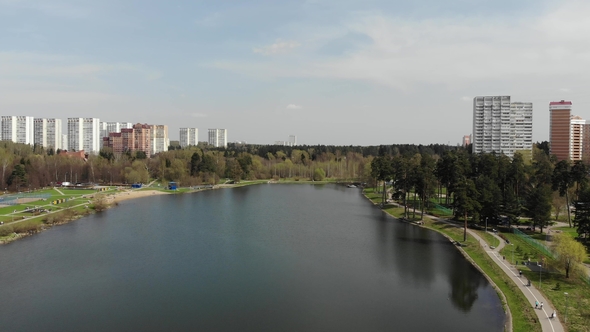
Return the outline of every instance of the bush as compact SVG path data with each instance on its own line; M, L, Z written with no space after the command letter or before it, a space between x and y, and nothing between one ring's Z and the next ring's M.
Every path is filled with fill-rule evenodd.
M317 168L314 170L313 179L315 181L323 181L325 177L325 173L323 169L319 168Z
M4 227L0 227L0 236L7 236L13 233L14 231L13 227L11 226L2 226Z

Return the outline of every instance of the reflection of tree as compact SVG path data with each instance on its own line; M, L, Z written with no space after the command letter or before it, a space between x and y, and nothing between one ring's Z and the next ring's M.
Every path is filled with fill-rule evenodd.
M455 268L451 269L450 277L451 285L451 295L450 293L451 302L459 309L464 312L469 312L474 303L478 297L478 293L477 291L483 280L483 276L478 273L474 276L474 272L470 271L471 267L465 268ZM464 266L464 264L452 264L455 266ZM455 260L464 258L458 255Z

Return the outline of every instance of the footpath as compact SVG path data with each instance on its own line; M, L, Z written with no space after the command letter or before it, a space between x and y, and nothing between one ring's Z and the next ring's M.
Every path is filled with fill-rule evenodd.
M525 277L520 277L519 272L515 267L507 263L499 252L505 245L505 241L495 234L489 232L500 241L500 245L493 249L487 246L487 242L480 237L477 233L472 230L468 229L467 232L476 239L485 250L490 257L506 274L518 287L526 297L533 309L536 302L540 303L544 303L543 307L535 310L543 332L564 332L565 330L560 320L561 314L554 308L550 306L547 300L532 283L528 287L528 281ZM462 229L462 225L458 225L447 220L430 215L423 214L433 220L442 222ZM554 310L557 314L555 318L550 318ZM396 203L392 203L400 207L404 207Z
M476 239L485 250L490 257L506 274L518 287L526 297L532 307L535 307L535 303L544 303L543 307L539 309L535 309L538 318L543 332L563 332L565 331L560 320L561 315L558 312L556 318L550 318L554 310L557 312L555 308L550 307L549 302L532 283L528 287L528 280L520 276L518 269L505 261L504 257L498 253L505 245L505 241L495 234L489 232L500 241L500 245L493 249L487 246L486 242L475 232L469 229L466 231ZM431 219L449 224L458 227L462 227L447 220L428 215Z

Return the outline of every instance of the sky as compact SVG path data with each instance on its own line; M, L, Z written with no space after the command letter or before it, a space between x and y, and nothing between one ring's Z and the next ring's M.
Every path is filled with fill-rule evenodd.
M456 143L472 132L473 97L480 95L510 95L512 101L533 102L533 141L549 140L549 101L572 100L574 113L590 120L590 19L590 1L508 0L401 0L214 1L88 0L0 0L0 115L26 115L38 117L95 117L101 120L168 125L171 139L178 139L180 127L198 127L200 140L206 141L208 128L227 128L229 142L240 141L256 144L270 144L296 134L299 144L352 145Z

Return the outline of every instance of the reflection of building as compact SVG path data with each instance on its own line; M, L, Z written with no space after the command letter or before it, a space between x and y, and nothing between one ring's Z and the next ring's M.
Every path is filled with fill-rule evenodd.
M479 96L474 98L473 111L473 124L472 149L473 153L502 153L510 157L512 157L516 151L523 150L532 151L532 103L528 102L515 102L511 103L510 96L489 96L483 97Z
M571 127L570 122L571 116L572 102L562 100L558 102L550 102L549 106L550 114L550 153L556 156L558 160L569 160L570 146L570 133Z
M45 148L62 149L62 123L61 119L53 119L35 118L33 122L34 122L34 143Z
M7 140L12 141L16 143L33 144L34 142L34 132L33 117L27 116L2 116L1 119L2 123L1 124L1 134L2 140Z
M100 122L98 118L68 118L68 146L70 150L79 151L84 150L90 153L98 153L101 147L100 130Z
M195 147L198 143L198 128L180 128L180 138L179 142L181 147L184 148L191 145Z
M208 143L216 147L221 147L226 148L227 146L227 130L225 129L209 129L208 132Z

